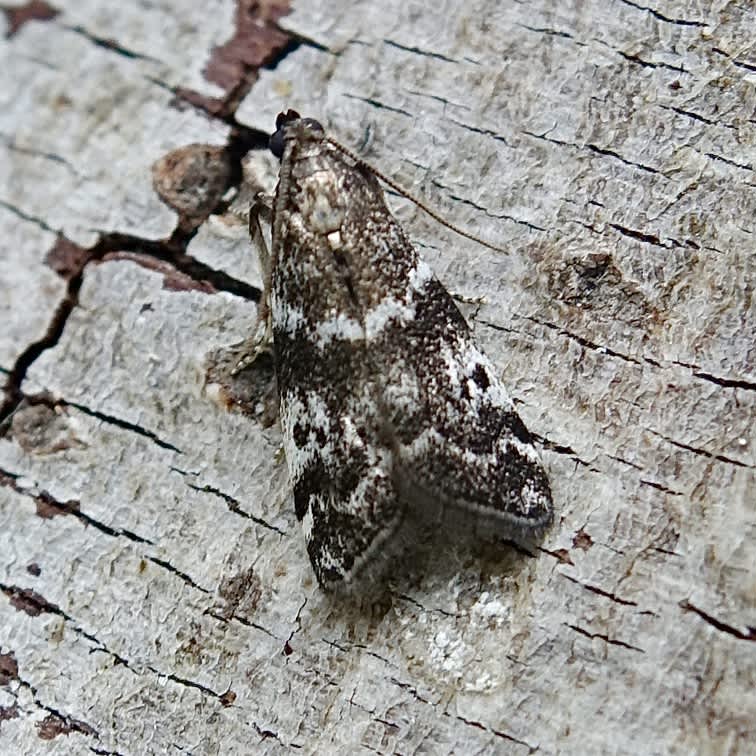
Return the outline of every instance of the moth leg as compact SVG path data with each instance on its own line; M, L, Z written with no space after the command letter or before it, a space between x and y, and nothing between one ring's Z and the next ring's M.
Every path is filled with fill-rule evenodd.
M251 336L240 344L242 356L231 374L235 375L252 365L261 353L269 352L272 342L272 325L270 305L271 273L271 258L269 249L262 230L261 219L270 227L272 218L273 196L258 192L250 208L249 215L249 233L252 244L257 252L263 279L263 290L258 309L257 319Z
M274 197L259 191L255 196L254 201L250 208L249 215L249 232L252 245L257 251L267 291L271 273L270 253L262 231L261 219L270 227L272 220L273 205Z

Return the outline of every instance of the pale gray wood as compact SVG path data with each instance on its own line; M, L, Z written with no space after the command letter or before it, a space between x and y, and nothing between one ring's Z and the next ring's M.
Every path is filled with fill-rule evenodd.
M451 291L484 301L465 306L480 342L498 366L530 429L542 439L557 509L557 523L530 556L506 546L418 552L417 563L371 606L331 600L315 585L293 509L278 430L227 406L227 395L205 373L218 349L244 339L254 322L255 302L223 291L167 286L165 273L120 257L89 265L62 336L31 364L22 388L28 396L47 391L59 404L20 407L0 448L0 751L11 753L400 753L750 753L756 736L756 325L754 244L756 133L756 13L750 3L520 2L302 2L280 24L303 43L257 80L237 111L239 123L268 132L278 111L290 106L325 122L333 134L457 223L509 249L506 256L459 238L401 198L389 198L409 232ZM0 368L8 373L21 352L42 335L66 289L43 263L58 231L85 247L114 230L153 240L170 236L177 219L152 190L151 165L175 146L228 140L228 124L171 104L173 86L218 95L200 75L214 48L231 34L234 5L64 3L56 20L29 24L1 43L0 130L1 315ZM241 216L248 195L244 187L225 214L207 219L187 248L193 258L254 287L262 283ZM245 163L250 182L270 190L275 179L271 159L254 154ZM112 39L132 57L92 42Z

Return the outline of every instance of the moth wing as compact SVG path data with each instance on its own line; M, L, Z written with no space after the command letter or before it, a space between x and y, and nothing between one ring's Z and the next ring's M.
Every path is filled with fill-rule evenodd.
M414 315L409 321L389 329L383 336L394 346L392 364L385 367L389 378L385 393L397 444L397 459L402 478L410 491L422 491L443 502L456 503L504 521L516 531L539 531L552 521L553 507L549 483L531 436L520 418L489 360L474 344L470 330L450 296L434 276L413 297ZM401 365L412 367L408 374L400 374Z
M350 487L337 477L323 476L323 469L312 468L294 484L295 507L298 514L302 513L302 523L308 554L320 584L327 587L350 583L378 553L383 545L393 534L400 524L404 514L404 507L396 493L386 463L378 463ZM319 485L313 489L313 480L319 480ZM352 460L344 460L348 466Z
M380 550L401 523L406 508L395 490L393 475L393 451L382 444L380 438L378 412L379 403L374 400L372 384L359 375L366 369L363 361L361 371L353 355L345 355L346 369L329 383L327 394L320 394L312 387L281 393L281 419L286 455L294 490L295 512L303 527L308 554L320 584L329 587L349 583ZM307 355L298 354L310 368L317 371L318 360L306 360Z

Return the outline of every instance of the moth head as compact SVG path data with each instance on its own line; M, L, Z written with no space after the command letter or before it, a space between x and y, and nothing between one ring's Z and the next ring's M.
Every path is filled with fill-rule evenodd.
M303 118L295 111L290 109L286 113L280 112L276 119L276 129L269 139L269 148L274 155L281 160L285 146L285 137L286 127L294 122L298 122L309 131L324 134L323 126L317 120L310 118Z

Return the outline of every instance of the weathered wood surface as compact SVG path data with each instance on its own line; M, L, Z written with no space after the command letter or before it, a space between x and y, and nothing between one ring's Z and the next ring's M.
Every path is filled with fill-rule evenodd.
M455 2L298 2L289 14L271 2L126 4L65 1L52 8L38 1L5 13L6 35L0 44L0 366L7 380L0 454L0 750L5 753L498 753L749 753L756 739L756 329L754 234L756 211L756 11L750 2L513 1ZM530 429L540 437L558 508L556 525L532 554L502 548L422 555L413 574L397 576L384 598L369 607L330 600L315 585L294 514L277 430L226 404L206 373L218 348L242 340L252 325L261 281L232 192L224 203L203 187L215 214L178 217L153 190L153 166L171 150L194 143L223 146L229 174L215 174L215 184L239 189L244 151L258 145L284 106L322 119L338 137L457 222L511 249L503 256L452 235L403 200L391 200L410 233L451 290L484 302L467 308L480 341L501 371ZM245 163L246 176L270 188L275 167L256 151ZM195 174L208 153L189 149Z

